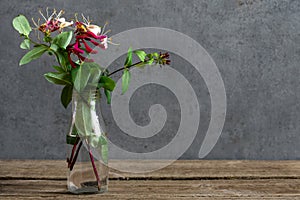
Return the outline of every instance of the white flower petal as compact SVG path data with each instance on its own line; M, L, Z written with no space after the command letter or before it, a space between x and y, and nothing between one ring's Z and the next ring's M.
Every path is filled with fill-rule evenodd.
M65 18L59 18L58 21L62 23L66 22L65 21Z
M96 25L87 25L86 27L88 31L93 32L95 35L99 35L101 32L101 27L100 27Z
M62 28L63 28L73 25L73 21L69 22L63 22L59 25L61 29Z

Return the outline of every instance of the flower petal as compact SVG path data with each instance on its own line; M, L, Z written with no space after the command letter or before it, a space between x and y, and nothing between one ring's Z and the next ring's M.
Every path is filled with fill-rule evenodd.
M79 41L77 41L74 46L73 49L74 53L77 54L82 54L85 52L83 50L79 48Z
M73 21L69 22L63 22L59 25L61 29L66 27L71 26L73 25Z
M92 49L83 39L82 41L85 47L87 52L89 53L96 54L97 52L97 51Z
M95 35L99 35L101 32L101 28L99 26L95 25L87 25L86 27L88 31L89 31L95 34Z

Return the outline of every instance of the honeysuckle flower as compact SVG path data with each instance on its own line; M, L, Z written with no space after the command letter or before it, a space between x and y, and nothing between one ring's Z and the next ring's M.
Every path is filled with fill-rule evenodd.
M101 27L100 27L96 25L88 25L86 26L87 30L88 31L89 31L95 34L96 35L100 35L101 31Z
M108 40L107 36L103 36L105 37L102 37L101 42L99 46L103 49L107 49L108 47Z
M60 11L57 15L55 9L50 16L46 8L47 13L46 18L40 10L40 13L45 20L41 25L39 18L37 23L33 20L37 31L37 42L32 39L30 33L32 30L28 21L24 15L19 15L13 19L12 25L24 40L19 47L26 49L30 51L21 58L19 65L24 65L40 57L46 52L56 57L58 65L53 66L56 72L51 72L44 74L47 81L54 84L64 85L61 96L61 102L66 109L69 104L74 98L73 109L74 111L72 117L73 122L69 133L67 136L67 144L73 144L70 156L67 159L70 177L78 156L82 147L90 144L88 150L89 155L97 182L99 192L102 188L102 182L107 182L107 178L102 180L102 171L98 174L98 168L95 163L94 157L95 151L90 147L98 149L97 155L101 155L102 163L107 164L107 148L106 134L100 128L88 123L97 121L95 109L96 98L102 97L100 91L103 89L109 105L111 101L111 95L116 85L114 80L108 77L116 73L123 71L122 80L122 93L127 92L130 80L130 74L129 69L133 67L140 67L147 64L159 64L161 65L170 64L169 53L152 53L148 54L142 50L133 51L130 47L124 65L110 73L108 70L102 70L98 64L91 59L89 59L89 55L97 52L94 47L99 47L103 49L107 49L108 43L113 44L111 40L107 35L109 30L105 32L105 27L107 23L102 27L90 23L91 21L83 16L83 21L79 21L75 15L76 22L70 21L69 23L65 18L61 17L64 11ZM95 192L94 184L86 185L88 179L82 181L73 187L73 183L69 181L72 186L68 189L74 193L79 193L89 187ZM71 31L62 33L61 30L74 24L75 29ZM138 62L133 63L132 58L133 54L139 58ZM82 123L77 124L74 116L77 116ZM40 30L43 34L43 41L39 37ZM56 29L58 32L51 35ZM92 119L90 115L92 110ZM80 113L78 117L76 113ZM87 127L94 130L87 129Z
M76 42L73 47L73 50L76 55L78 54L82 54L85 52L83 50L78 47L80 47L80 43L78 42Z
M169 53L167 52L165 53L160 53L159 55L158 64L163 65L170 65L171 60L170 62L169 57Z
M101 27L97 25L91 24L90 25L91 21L90 19L89 21L89 17L86 18L82 13L82 18L84 22L81 23L84 24L87 30L88 31L92 32L96 35L100 35L101 33Z
M76 20L77 20L75 24L75 43L71 44L67 47L68 54L69 54L68 58L70 63L73 68L76 68L76 64L72 61L71 56L70 54L74 54L78 57L79 61L83 61L88 62L92 61L91 59L87 59L84 55L85 53L90 54L96 54L98 50L94 50L90 45L92 44L101 48L105 50L106 49L108 48L108 39L107 35L103 34L101 31L101 27L90 23L89 19L88 21L83 15L83 18L85 22L79 22L76 15L75 16Z
M87 30L85 26L82 22L78 22L78 21L75 23L76 27L75 33L78 34L82 34L87 32Z
M57 20L61 23L59 25L60 29L62 29L66 27L72 26L74 24L73 21L69 22L65 21L65 18L60 18Z
M42 32L46 34L50 34L52 32L63 29L64 28L73 25L73 21L69 22L68 22L65 20L66 19L61 17L64 12L62 9L57 15L55 8L53 11L51 15L49 17L48 8L46 9L47 17L45 17L41 10L39 12L45 21L45 22L40 25L39 24L40 19L39 19L37 24L32 18L32 20L37 29Z

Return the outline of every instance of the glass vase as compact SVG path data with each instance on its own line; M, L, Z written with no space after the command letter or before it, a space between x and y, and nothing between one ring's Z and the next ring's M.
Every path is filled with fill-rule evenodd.
M69 133L67 135L68 155L67 160L68 166L67 185L70 192L75 194L90 193L102 193L108 191L108 175L109 171L108 164L108 148L104 122L100 110L100 106L99 98L97 99L95 93L90 91L89 93L84 95L73 92L72 105L72 115Z

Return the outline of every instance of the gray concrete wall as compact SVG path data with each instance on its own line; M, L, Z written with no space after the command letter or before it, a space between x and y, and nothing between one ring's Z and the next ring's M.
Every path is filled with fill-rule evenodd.
M46 56L23 67L18 67L18 61L25 52L18 48L20 40L11 25L12 18L20 13L38 18L38 8L53 7L66 10L66 16L70 16L75 12L83 12L93 18L96 23L100 24L107 20L113 35L132 28L149 26L169 28L183 33L194 39L205 48L217 65L224 81L227 98L227 113L223 131L214 149L208 154L207 159L300 159L300 153L300 11L300 1L294 0L172 0L164 1L160 0L80 1L32 1L0 0L1 27L0 32L0 61L1 65L0 82L0 159L24 158L47 159L65 159L65 133L67 132L70 115L70 109L65 110L60 103L60 87L51 85L41 75L49 71L53 58ZM148 85L136 91L131 100L130 112L137 124L147 125L149 118L145 113L152 104L161 103L168 113L168 120L158 137L145 141L129 137L120 131L113 120L109 106L104 106L103 113L111 140L122 148L135 152L147 152L155 150L167 144L176 132L180 118L179 104L173 94L164 87L157 85ZM193 86L201 107L200 129L194 142L181 158L198 159L199 148L209 123L211 106L207 88L202 78L185 59L172 54L172 67L179 71ZM121 58L114 62L115 66L121 62Z

